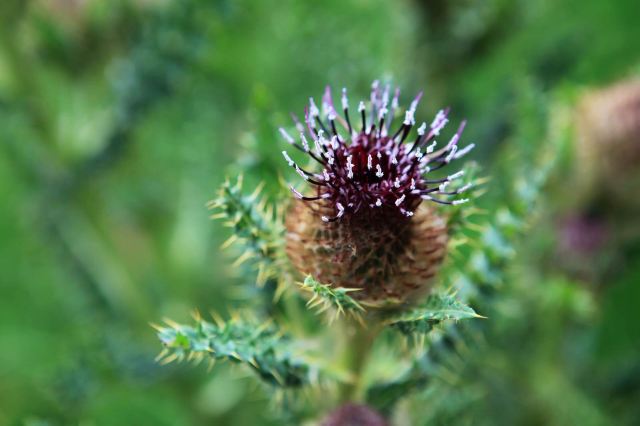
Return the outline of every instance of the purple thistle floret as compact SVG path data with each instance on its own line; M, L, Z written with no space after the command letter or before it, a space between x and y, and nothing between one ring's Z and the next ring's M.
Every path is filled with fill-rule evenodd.
M473 149L474 143L459 149L459 141L467 121L462 121L456 132L446 145L439 147L435 139L448 122L449 109L440 110L430 124L423 123L418 127L414 138L409 137L415 124L415 115L422 93L418 94L405 112L403 121L396 131L392 131L394 119L398 109L399 88L395 92L389 106L390 85L381 90L378 81L373 81L371 94L369 114L363 100L358 104L359 131L356 127L350 114L346 88L342 90L341 105L343 116L337 115L329 86L326 89L322 101L322 113L311 97L305 111L304 125L293 115L299 137L299 143L283 128L278 129L288 143L303 152L320 165L322 170L318 173L305 170L292 160L286 150L282 152L286 161L306 181L315 189L313 196L306 196L291 186L291 190L296 198L311 202L321 202L333 208L333 215L322 215L322 221L333 222L345 216L381 209L388 213L396 212L405 217L411 217L422 201L426 200L441 204L455 205L465 203L468 199L455 197L469 190L471 183L453 190L446 189L451 182L461 178L465 172L459 171L437 179L427 179L429 174L464 156Z

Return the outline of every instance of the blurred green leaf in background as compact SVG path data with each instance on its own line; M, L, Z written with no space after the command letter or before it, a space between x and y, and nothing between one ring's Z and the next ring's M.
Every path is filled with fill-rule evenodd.
M497 222L483 228L482 245L494 249L473 257L474 247L463 247L457 256L471 259L469 269L451 286L474 303L471 307L457 303L456 317L487 316L464 332L482 329L482 340L463 350L455 346L462 363L433 372L422 365L407 367L429 372L423 383L389 383L411 396L399 405L427 424L639 424L640 390L640 237L637 224L638 210L629 210L622 221L619 208L599 198L586 203L570 185L576 163L573 111L584 91L640 74L640 9L637 0L600 1L350 0L305 1L213 0L1 0L0 15L0 425L73 424L120 425L284 424L283 409L265 386L256 386L245 370L173 364L164 367L154 361L159 348L150 322L166 317L187 322L192 309L221 312L230 318L238 306L261 308L262 290L248 282L227 252L219 248L232 233L211 219L206 205L227 178L234 183L242 170L247 188L266 182L262 196L274 199L285 170L277 129L313 95L319 95L327 83L364 95L375 78L397 81L410 93L424 88L428 114L449 103L459 118L469 117L468 137L475 142L489 188L479 204L485 212L495 205L509 205ZM613 236L603 251L577 262L594 265L586 276L571 274L556 253L559 217L587 213L605 221ZM465 280L481 278L488 283L496 263L509 265L507 274L484 288L494 303L485 310L480 296L465 293ZM537 188L538 171L521 166L541 157L541 147L554 157L548 185ZM307 381L308 365L269 353L264 358L277 369L286 364ZM531 188L543 196L535 217L528 218ZM525 235L512 246L503 242L523 229ZM432 326L424 321L410 329Z

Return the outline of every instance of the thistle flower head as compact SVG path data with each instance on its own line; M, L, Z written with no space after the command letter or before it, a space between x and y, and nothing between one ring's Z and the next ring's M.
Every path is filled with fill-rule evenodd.
M358 103L357 114L351 114L346 88L342 90L340 105L342 116L337 113L329 87L322 98L322 113L312 98L305 110L304 124L294 118L300 138L294 139L285 129L279 129L287 142L305 154L311 164L308 168L294 161L287 150L282 152L285 160L310 187L302 192L292 186L291 190L297 200L288 212L286 219L288 257L299 271L331 286L358 289L352 296L369 306L393 306L406 301L419 290L425 291L444 257L448 238L445 221L436 213L432 203L454 205L466 202L462 195L471 185L459 185L463 172L455 171L435 177L433 173L466 154L473 148L473 144L459 148L465 122L461 123L452 137L443 144L435 141L448 121L449 109L439 111L431 122L416 126L415 116L422 94L418 94L404 112L399 111L399 89L391 96L391 87L382 88L374 81L368 106L363 100Z
M363 101L359 102L356 114L351 114L346 89L342 90L340 105L342 116L336 111L330 88L327 88L322 99L322 114L312 97L305 109L304 124L295 119L300 138L294 138L284 128L279 129L286 142L303 152L316 164L318 171L307 170L293 160L287 151L283 151L284 159L313 189L308 197L291 186L294 196L307 202L321 204L325 213L320 218L326 222L332 222L348 217L380 216L380 210L391 219L395 216L411 217L423 200L443 204L459 204L468 201L461 196L470 186L464 186L455 190L450 190L447 184L463 176L460 171L435 179L430 178L433 172L464 156L473 148L473 144L460 148L460 139L466 123L461 122L454 135L447 141L439 143L436 139L449 120L449 109L439 111L431 122L416 126L415 116L422 94L418 94L401 116L402 120L397 120L399 91L397 89L390 104L390 86L381 89L377 81L373 84L368 109Z
M600 196L624 206L636 209L638 204L635 197L629 197L640 182L638 167L640 163L640 79L636 78L631 80L619 82L603 89L588 92L581 100L578 107L576 152L578 159L578 172L586 194L596 198Z

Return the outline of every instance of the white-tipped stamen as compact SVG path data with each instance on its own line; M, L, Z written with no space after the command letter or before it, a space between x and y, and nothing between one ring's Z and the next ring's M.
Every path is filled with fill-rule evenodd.
M365 111L366 108L364 102L362 101L360 101L358 107L358 112L362 112Z
M309 152L310 150L310 148L307 140L303 132L301 132L300 135L302 145L305 152Z
M307 113L305 116L305 122L309 128L314 129L316 129L316 124L313 117L310 113ZM313 138L313 134L312 132L312 136Z
M320 114L319 110L315 103L313 98L311 96L309 99L310 106L309 111L309 115L313 118L318 117Z
M377 95L379 86L379 82L380 81L376 80L372 83L371 89L370 102L371 100L372 113L375 108L376 108L377 104Z
M434 129L442 120L445 116L444 112L443 110L439 110L434 118L434 119L430 125L431 129Z
M412 110L407 110L405 113L405 118L403 123L405 126L409 126L414 124L415 122L414 115L414 111Z
M449 185L450 181L446 181L441 184L440 184L438 188L439 192L445 192L447 186Z
M337 209L338 207L338 212L337 216L338 218L343 216L345 210L342 204L338 202L336 204Z
M288 133L284 128L280 127L279 130L280 133L286 141L286 142L290 144L294 144L295 142L294 140Z
M321 220L324 222L329 222L329 218L326 216L321 216Z
M323 177L325 181L329 181L330 180L330 176L326 169L323 169Z
M338 137L334 135L331 139L330 143L332 148L336 151L339 146L338 139Z
M412 112L415 112L420 101L422 97L423 93L421 90L411 103L410 105L410 109L414 111Z
M452 181L459 178L463 176L465 172L464 170L461 170L451 175L447 176L446 180Z
M400 208L400 210L405 216L410 217L414 215L414 213L403 208Z
M301 199L303 199L303 195L292 186L290 186L290 189L296 198Z
M440 110L437 114L430 126L432 130L432 133L437 136L439 135L441 130L445 127L448 122L448 120L443 110Z
M395 201L395 205L398 206L403 202L405 198L405 194L402 195L402 196Z
M347 158L347 167L348 175L347 175L349 179L352 179L354 175L353 172L353 166L354 168L352 161L352 155L349 155Z
M445 162L448 163L453 159L456 153L458 148L457 145L453 145L450 152L449 153L445 159Z
M298 166L294 164L295 169L298 174L305 180L308 180L308 178L305 174Z
M473 183L469 183L460 188L455 191L457 195L465 192L471 188L472 186L473 188Z
M326 96L323 96L322 101L322 113L324 116L328 116L332 111L333 109L328 100Z
M372 158L371 154L368 155L367 163L367 167L370 171L372 168Z
M319 156L321 156L323 151L321 146L320 141L318 138L314 138L314 143L316 154Z
M379 207L383 204L382 203L380 199L377 199L375 203L376 206Z
M347 89L345 88L342 89L342 94L341 99L342 109L344 110L348 109L348 106Z
M283 156L289 165L289 166L293 167L295 164L295 163L290 157L287 152L283 150L282 152Z
M426 128L426 124L424 121L417 130L417 132L419 136L423 136L425 134Z
M426 149L426 153L429 154L433 153L437 145L437 141L435 139Z
M459 141L460 135L456 133L457 134L454 134L448 144L446 149L450 151L451 147L456 146L457 142Z
M470 200L468 199L458 199L460 200L456 200L452 201L452 205L458 205L466 203Z
M318 138L320 142L322 145L326 145L326 141L327 142L324 136L324 132L323 130L319 130L318 133Z
M410 189L413 190L415 189L415 181L412 177L410 185Z
M475 145L474 143L468 145L467 146L460 150L455 154L454 159L458 159L464 156L468 153L473 149L474 149Z
M398 177L397 176L394 182L394 187L399 188L400 186L400 181Z
M384 175L384 174L379 163L378 165L377 163L376 168L376 175L378 178L382 178Z
M390 85L388 84L386 84L383 92L382 99L382 107L385 108L386 108L388 104L389 98Z

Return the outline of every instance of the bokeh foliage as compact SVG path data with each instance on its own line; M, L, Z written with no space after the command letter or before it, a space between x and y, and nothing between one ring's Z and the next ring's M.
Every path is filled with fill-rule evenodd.
M410 93L424 87L428 113L450 103L458 117L469 117L468 137L479 145L476 157L491 180L477 205L486 212L473 222L488 225L482 240L496 249L481 260L463 245L456 257L469 258L489 282L495 261L509 266L497 287L481 295L465 294L465 280L476 280L471 267L452 284L486 318L460 329L458 340L446 333L420 365L403 367L427 372L421 383L411 383L411 398L400 403L400 409L418 413L425 424L477 423L480 418L491 424L634 424L640 417L636 402L640 393L640 324L634 311L640 298L637 238L615 247L616 267L588 279L566 276L552 257L557 213L572 205L565 178L572 168L570 111L581 91L640 71L638 11L637 1L436 1L330 0L325 2L236 0L116 0L3 0L0 5L0 320L0 424L256 424L280 424L287 398L273 411L272 395L245 377L244 370L215 366L209 375L204 367L156 364L157 342L148 322L167 317L188 322L192 308L232 315L236 306L263 308L271 282L260 288L253 286L219 247L232 233L210 219L206 204L229 175L233 183L242 168L248 189L265 180L264 196L275 198L283 166L277 129L313 95L319 95L325 84L349 87L351 93L365 94L371 79L390 76ZM527 193L512 193L514 180L522 179L526 190L537 175L527 167L542 158L540 150L551 150L556 165L535 216L517 222L530 206ZM508 200L512 215L494 211ZM524 238L510 239L524 228Z

